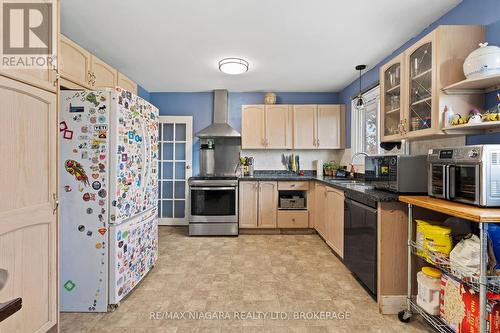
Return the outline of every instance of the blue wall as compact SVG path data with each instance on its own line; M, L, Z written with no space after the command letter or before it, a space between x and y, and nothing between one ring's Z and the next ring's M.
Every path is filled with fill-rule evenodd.
M193 135L200 130L211 124L213 117L213 92L199 92L187 93L165 92L150 92L148 100L160 110L160 115L179 116L193 116ZM230 92L228 103L228 123L237 130L241 132L241 106L247 104L263 104L265 93L255 92L245 93ZM277 92L277 102L280 104L334 104L339 102L338 93L307 93ZM195 137L193 140L193 175L199 174L199 140Z
M483 25L487 26L487 41L494 45L500 45L500 6L500 0L464 0L464 1L407 42L372 68L362 76L362 89L365 89L379 81L379 70L381 66L406 49L435 28L440 25ZM358 81L353 81L350 85L343 89L339 94L340 102L346 105L346 144L349 148L351 143L350 132L350 124L351 118L350 109L351 99L359 90L359 85ZM500 135L499 139L498 143L500 143Z
M137 85L137 95L142 98L146 100L146 101L150 101L150 94L146 89L139 85Z

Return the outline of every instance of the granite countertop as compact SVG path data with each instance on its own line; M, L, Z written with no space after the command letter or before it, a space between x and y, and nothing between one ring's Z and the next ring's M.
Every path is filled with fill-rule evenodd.
M317 176L311 173L300 176L295 174L287 173L270 172L268 173L258 173L253 176L244 176L239 178L240 181L300 181L317 181L329 186L342 190L345 192L355 192L358 194L362 194L368 198L380 202L387 202L398 201L399 194L387 191L374 189L369 183L359 179L352 180L348 178L341 178L322 176Z

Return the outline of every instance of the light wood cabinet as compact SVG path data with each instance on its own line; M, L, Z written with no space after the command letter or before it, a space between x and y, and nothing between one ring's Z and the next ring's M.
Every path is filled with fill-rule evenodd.
M0 267L7 270L9 274L8 282L0 292L0 304L21 296L23 302L21 310L0 323L0 332L46 332L57 324L58 312L58 301L57 294L58 278L57 255L57 213L55 206L57 195L57 119L56 94L35 87L0 75L0 98L2 105L0 116L0 156L6 157L0 165L0 226Z
M277 202L278 198L277 182L273 181L259 181L259 219L258 224L259 228L277 228L277 210L278 206Z
M345 112L343 105L318 105L316 124L316 145L318 149L338 149L344 147L344 142L345 132L344 134Z
M239 228L258 228L258 213L259 207L258 203L259 183L258 181L245 181L239 183Z
M118 86L135 94L137 94L137 84L122 73L118 72L117 82L117 86Z
M308 228L309 225L308 212L307 210L302 211L284 210L280 210L278 213L278 228Z
M294 141L293 148L298 149L340 149L344 147L345 135L345 109L343 105L293 105L293 117Z
M314 221L316 230L325 240L327 236L326 227L326 213L325 211L327 207L326 205L327 189L325 185L316 182L315 189L315 216Z
M92 87L91 56L89 52L63 35L60 35L59 71L62 78L67 80L82 87L90 89Z
M326 224L325 228L326 236L325 240L330 247L343 259L344 237L344 192L328 187L326 190Z
M278 190L277 181L241 181L239 184L239 227L243 229L246 228L277 228Z
M317 149L316 140L316 132L317 110L317 105L293 105L293 131L294 135L293 142L293 149Z
M264 105L243 105L242 108L242 134L241 132L242 149L261 149L266 148L265 139L265 109Z
M271 149L292 149L292 128L290 111L288 105L265 105L265 118L266 148Z
M446 86L464 79L463 64L465 59L484 39L484 28L480 26L460 26L440 26L418 41L401 54L382 67L380 71L380 79L382 91L382 108L384 112L381 120L383 129L381 138L383 142L441 135L445 134L441 129L446 126L443 120L443 111L445 106L451 107L456 110L468 110L474 108L481 108L484 102L483 96L473 95L462 96L448 95L442 90ZM395 78L399 66L399 85ZM397 108L400 104L399 115Z
M117 70L107 64L95 56L92 55L91 60L91 73L92 78L91 82L92 84L92 88L115 88L118 84L118 74Z
M290 110L288 105L244 105L242 108L242 149L292 149L292 131Z

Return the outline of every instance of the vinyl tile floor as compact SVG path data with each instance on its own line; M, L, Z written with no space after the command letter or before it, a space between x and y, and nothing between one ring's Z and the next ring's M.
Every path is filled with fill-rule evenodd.
M197 332L331 332L346 333L369 332L377 333L406 332L432 332L425 324L417 319L408 324L400 323L396 315L379 315L376 303L359 284L318 235L241 235L237 237L187 237L187 227L159 227L159 258L157 264L136 289L120 305L114 312L104 314L96 313L61 313L61 333L96 332L138 333Z

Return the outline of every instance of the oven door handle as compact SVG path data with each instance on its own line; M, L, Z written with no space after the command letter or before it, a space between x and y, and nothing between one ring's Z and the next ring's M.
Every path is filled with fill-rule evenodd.
M449 169L449 165L445 164L442 166L443 170L443 196L445 199L449 199L449 175L448 171Z
M218 190L236 190L236 187L191 187L191 190L201 190L205 191Z
M456 166L452 165L449 165L448 168L448 199L454 199L456 194L456 173L455 175Z

